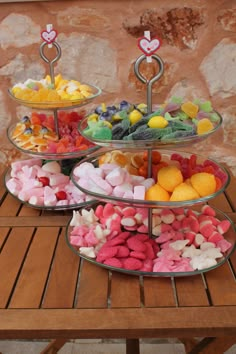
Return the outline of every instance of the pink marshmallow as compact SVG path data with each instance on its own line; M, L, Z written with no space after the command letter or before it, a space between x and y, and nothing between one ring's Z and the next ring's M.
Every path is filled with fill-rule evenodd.
M142 186L138 185L140 186L134 186L133 193L133 199L137 199L144 200L145 198L145 188L146 187Z
M38 187L40 188L34 188L27 190L22 189L19 193L18 196L20 200L27 201L33 196L38 197L43 197L44 195L44 188L42 187Z
M127 192L132 191L132 185L129 183L124 183L120 185L115 187L112 194L117 197L119 198L123 198L126 191Z
M44 197L34 196L36 195L32 196L31 196L29 200L28 199L29 204L40 206L43 206L44 204Z
M54 174L49 177L50 181L50 183L49 181L50 186L55 186L61 184L65 184L69 182L69 176L63 175L65 174L57 173L59 174Z
M121 167L116 167L116 168L112 170L106 175L105 180L112 186L116 186L121 185L124 181L125 177L125 173L124 169L120 168Z

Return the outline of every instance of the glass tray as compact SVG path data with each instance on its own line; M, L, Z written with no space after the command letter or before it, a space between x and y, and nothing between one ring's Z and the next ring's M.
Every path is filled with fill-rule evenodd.
M7 136L9 140L20 152L28 155L34 157L45 159L60 160L65 159L76 158L80 157L87 156L96 151L100 148L99 146L95 145L85 150L80 150L68 152L59 153L55 152L56 153L48 152L44 152L34 151L32 147L32 149L28 149L19 146L16 140L12 138L12 135L15 129L16 125L17 124L12 124L14 125L9 126L7 130ZM47 141L50 142L50 140Z
M86 201L82 203L73 204L65 205L58 205L54 206L40 205L30 203L27 201L21 200L16 194L12 193L10 189L8 188L7 183L11 177L11 168L8 168L6 172L4 178L5 187L12 196L25 205L26 205L32 208L44 210L59 210L57 211L65 210L69 210L76 209L93 205L93 204L97 202L94 200Z
M93 258L84 255L80 253L78 247L74 246L70 243L70 234L73 227L70 225L72 218L67 225L66 232L66 242L70 249L78 256L96 265L97 266L102 267L108 270L137 276L160 277L183 277L192 276L208 272L217 268L225 263L236 249L235 238L235 226L231 220L226 214L219 210L213 207L216 213L216 217L220 220L229 220L230 224L231 224L229 230L224 234L224 238L233 245L225 252L222 258L218 259L217 264L213 266L199 270L199 269L193 271L177 272L151 272L136 270L128 270L123 268L119 268L107 265L97 261Z
M80 133L87 139L95 144L106 147L121 148L171 148L185 146L203 141L218 130L221 126L223 121L222 117L219 113L215 111L219 118L218 122L216 122L214 128L207 132L200 135L183 136L170 139L162 140L158 139L148 140L105 140L93 138L85 134L84 131L88 126L88 117L83 118L79 124L78 128Z
M63 108L63 109L75 107L80 107L85 105L89 103L94 99L99 96L102 92L100 88L94 85L83 83L84 84L90 86L92 90L92 92L91 96L85 98L74 100L64 100L53 102L48 101L42 102L33 102L20 99L16 98L13 93L11 89L8 89L8 92L11 98L16 102L21 105L32 108L37 109L47 110L52 109L59 109Z
M225 180L221 187L214 193L206 196L195 199L179 201L154 201L137 199L119 198L113 195L100 194L90 189L85 189L84 187L80 186L78 178L74 175L74 171L76 167L85 162L92 163L95 167L99 167L99 160L104 154L104 150L103 152L94 154L90 157L84 159L74 166L71 173L71 179L74 184L82 191L87 194L100 201L113 203L119 205L131 205L139 207L157 208L158 207L165 208L163 207L171 208L175 208L194 205L202 203L205 203L209 200L216 197L224 191L227 187L230 181L230 176L227 170L222 166L212 159L207 159L202 156L197 155L197 162L201 164L203 161L208 160L210 161L218 167L220 172L224 174ZM162 161L170 161L170 156L175 152L167 150L159 150L162 156ZM193 154L178 151L178 153L185 158L189 158ZM135 153L131 150L121 149L116 151ZM143 153L146 150L137 150L136 153L139 152Z

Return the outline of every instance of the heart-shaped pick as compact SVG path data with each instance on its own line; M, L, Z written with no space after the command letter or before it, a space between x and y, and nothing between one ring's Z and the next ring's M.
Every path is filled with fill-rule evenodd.
M157 38L153 38L152 40L148 40L146 37L142 37L138 39L138 45L139 47L146 56L150 56L159 48L161 44L159 39Z
M57 31L55 30L50 30L52 31L47 32L49 31L42 31L41 34L42 39L49 44L55 41L55 40L57 36Z

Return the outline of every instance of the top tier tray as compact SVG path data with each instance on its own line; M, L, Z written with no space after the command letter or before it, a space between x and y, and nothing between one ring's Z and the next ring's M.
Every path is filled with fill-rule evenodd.
M78 99L73 99L67 100L65 99L57 101L32 101L21 99L16 97L13 92L12 89L9 89L8 92L11 98L19 104L25 106L36 109L44 110L65 109L69 109L83 106L91 102L94 98L98 97L101 93L101 89L94 85L84 83L86 84L83 85L88 85L91 89L91 95L87 97L85 97Z

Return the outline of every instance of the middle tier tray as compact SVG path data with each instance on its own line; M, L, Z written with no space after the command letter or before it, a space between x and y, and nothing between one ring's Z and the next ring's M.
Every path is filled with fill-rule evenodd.
M176 152L165 150L130 150L122 149L97 153L90 157L83 160L74 166L71 175L71 180L81 191L97 200L113 203L117 205L129 205L152 208L162 207L174 208L204 203L222 193L228 185L230 180L229 174L225 168L212 159L208 159L199 155L182 152ZM148 160L151 153L151 167Z

